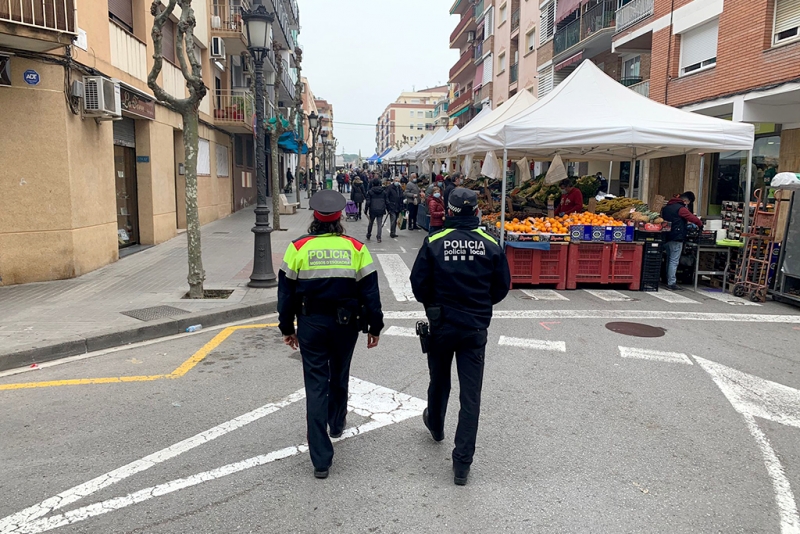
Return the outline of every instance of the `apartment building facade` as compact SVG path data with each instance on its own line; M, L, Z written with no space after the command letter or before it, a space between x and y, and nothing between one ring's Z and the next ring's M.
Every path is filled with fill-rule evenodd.
M618 11L612 49L619 58L624 82L633 82L632 88L656 101L707 115L756 125L756 139L751 162L743 152L669 158L651 161L649 177L649 190L666 195L688 189L698 192L700 213L718 214L722 200L744 200L744 184L748 164L751 168L755 186L760 187L779 171L800 172L800 2L788 0L633 0L623 4Z
M431 134L436 127L435 111L438 105L441 114L441 101L449 96L449 89L446 85L412 92L403 92L395 102L389 104L379 118L376 127L376 153L381 154L390 148L407 143L412 145L424 136Z
M326 164L326 168L330 173L331 167L331 160L330 155L337 143L334 131L334 110L333 105L326 100L317 98L315 101L315 105L320 122L320 133L317 138L316 157L316 164L321 171L322 169L322 159L324 154L327 159ZM328 143L326 147L324 143Z
M145 0L107 0L101 8L88 0L43 0L35 2L0 3L0 103L5 111L0 119L0 127L6 134L0 146L0 276L2 285L75 277L117 260L130 246L159 244L175 236L186 225L184 195L184 155L181 117L156 101L145 82L153 64L151 3ZM255 200L252 78L240 8L249 6L249 0L203 0L194 2L196 52L201 60L204 82L211 89L199 107L198 200L201 223L209 223ZM287 0L264 0L275 13L274 38L284 49L273 54L264 71L273 81L268 109L274 109L293 98L294 83L275 83L275 61L290 62L299 26L297 3ZM187 95L174 44L179 9L165 27L164 63L158 80L168 93L181 98ZM291 67L284 78L291 80Z
M484 40L484 50L492 45L491 55L495 58L492 98L492 105L495 109L521 90L527 90L533 94L537 95L537 87L536 83L538 70L536 38L539 20L539 3L522 0L498 0L495 14L491 17L496 27L489 43Z

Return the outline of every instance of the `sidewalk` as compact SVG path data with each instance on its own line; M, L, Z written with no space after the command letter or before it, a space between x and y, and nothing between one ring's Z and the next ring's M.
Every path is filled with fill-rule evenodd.
M254 207L249 207L226 218L205 225L202 229L202 255L206 274L205 289L227 289L235 291L227 300L190 300L180 298L188 291L186 237L183 233L169 241L123 258L117 262L75 279L0 287L0 371L25 365L179 333L195 323L210 326L271 313L276 309L277 289L249 289L247 285L252 269L254 239L251 229L255 223ZM281 226L289 231L272 232L273 266L277 275L285 249L291 241L304 233L311 219L308 202L303 193L303 208L294 215L281 217ZM133 312L145 320L129 317L124 312ZM290 203L295 195L289 194Z

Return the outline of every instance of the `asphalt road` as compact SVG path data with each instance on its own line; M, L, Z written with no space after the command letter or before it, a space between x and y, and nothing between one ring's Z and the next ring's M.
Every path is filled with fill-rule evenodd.
M427 367L417 339L408 335L421 306L410 300L402 279L422 240L420 233L402 232L400 238L369 246L380 265L383 302L389 318L378 349L367 351L365 338L360 339L352 367L350 429L336 445L330 479L316 480L305 448L305 413L299 355L283 345L276 328L241 325L191 334L15 374L0 374L0 533L60 531L95 533L257 532L282 533L363 532L798 532L796 497L800 481L800 312L776 303L755 306L713 293L646 294L623 291L512 292L499 307L490 331L478 448L468 486L453 486L450 459L458 405L454 386L444 442L433 443L419 416L426 399ZM644 338L614 333L605 326L618 320L665 328L663 337ZM352 236L364 238L364 223L350 223ZM274 324L274 316L254 324Z

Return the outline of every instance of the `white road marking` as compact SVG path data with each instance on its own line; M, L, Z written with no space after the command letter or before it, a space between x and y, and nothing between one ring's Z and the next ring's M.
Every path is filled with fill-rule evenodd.
M280 409L305 398L305 390L301 389L276 403L270 403L154 453L63 492L38 504L0 520L0 533L17 532L14 528L29 522L68 505L127 478L218 438L258 420Z
M566 353L566 344L562 341L551 341L530 339L501 336L499 341L499 345L509 346L534 350L561 352Z
M563 295L554 290L521 290L521 292L535 300L548 301L569 301L569 299Z
M773 421L782 424L800 428L800 390L774 382L707 360L694 356L697 361L709 374L737 411L743 414Z
M413 294L410 281L410 270L400 256L396 254L378 254L377 256L382 268L384 274L397 301L402 302L415 302L416 300Z
M782 534L800 534L800 518L791 486L783 467L768 439L756 422L757 417L800 428L800 391L793 388L733 369L717 363L694 356L697 362L711 377L732 405L744 418L748 429L758 445L764 459L766 469L771 479L779 512Z
M174 480L134 492L122 497L113 498L64 513L45 518L40 517L67 505L60 500L62 494L47 500L41 504L0 520L0 531L4 534L36 534L79 522L174 492L272 462L301 454L308 451L308 444L285 448L190 476ZM421 415L427 403L415 397L351 377L350 387L349 409L364 417L368 417L369 421L359 426L346 429L340 439L334 441L340 441ZM94 480L111 479L110 484L88 489L71 502L91 494L122 479L114 478L115 470ZM305 397L303 389L286 398L296 396ZM49 503L46 508L41 508L45 503ZM35 509L35 514L27 513ZM82 488L86 484L72 489Z
M406 249L404 247L400 246L400 248L403 254L404 252L404 254L407 253Z
M676 304L699 304L699 302L679 294L675 292L669 291L659 291L657 292L646 292L647 295L661 300L669 303Z
M411 337L417 337L415 328L408 328L395 326L391 326L381 335L388 336Z
M625 295L617 291L613 290L583 290L587 293L607 302L629 302L633 300L632 298Z
M726 293L722 293L721 291L707 291L701 290L696 292L696 294L715 300L732 305L751 306L761 307L761 304Z
M559 319L636 320L651 320L710 321L781 324L800 324L800 315L739 314L666 311L618 310L523 310L511 311L507 310L494 312L494 319L515 319L545 321ZM423 311L390 311L384 313L384 318L388 320L415 320L426 319Z
M691 359L685 354L673 352L666 352L653 350L632 348L619 346L620 356L624 358L632 358L673 363L679 363L693 365Z

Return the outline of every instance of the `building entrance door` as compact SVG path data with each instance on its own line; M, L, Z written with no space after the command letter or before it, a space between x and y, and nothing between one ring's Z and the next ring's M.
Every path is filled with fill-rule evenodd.
M120 248L139 243L138 201L135 168L135 149L121 146L114 146L117 206L118 240Z

